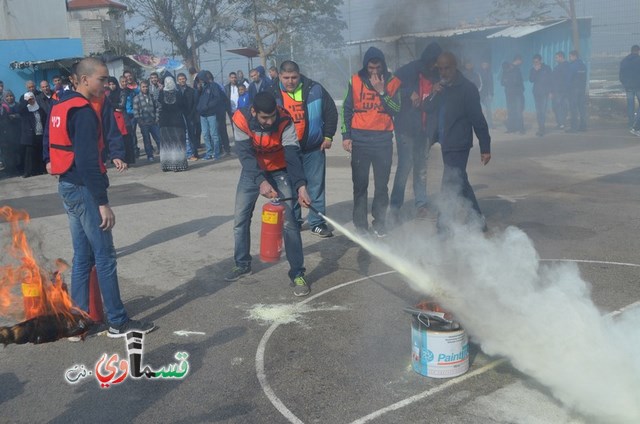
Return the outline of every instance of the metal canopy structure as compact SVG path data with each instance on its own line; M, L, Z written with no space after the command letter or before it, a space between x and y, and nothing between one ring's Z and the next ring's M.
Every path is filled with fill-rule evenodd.
M236 49L228 49L227 52L228 52L240 55L248 58L248 66L251 70L253 67L253 63L252 59L256 57L259 57L260 55L258 50L253 48L240 48Z

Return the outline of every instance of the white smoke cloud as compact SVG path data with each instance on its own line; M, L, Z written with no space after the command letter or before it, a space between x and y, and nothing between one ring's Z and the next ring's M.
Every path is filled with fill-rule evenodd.
M571 409L605 423L640 423L640 361L637 353L640 348L640 311L629 311L616 318L602 315L590 298L590 286L580 276L577 266L571 263L541 264L532 242L525 233L513 226L489 239L476 229L457 227L445 238L435 236L416 239L416 228L405 228L407 234L398 234L384 244L364 240L363 247L400 272L414 289L435 298L453 313L475 342L479 343L485 354L506 356L515 368L529 375L551 389L553 395ZM348 230L329 220L340 232Z

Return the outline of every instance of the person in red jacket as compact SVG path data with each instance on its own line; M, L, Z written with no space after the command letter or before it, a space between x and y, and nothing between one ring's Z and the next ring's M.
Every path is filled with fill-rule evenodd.
M92 106L104 97L104 90L108 77L108 70L102 62L94 58L84 58L76 68L76 91L53 106L49 120L49 153L51 174L59 176L58 190L68 216L74 252L71 283L71 298L82 311L88 311L89 295L89 275L94 264L107 316L109 337L124 337L128 331L136 330L147 334L155 328L154 323L136 321L129 318L120 297L115 250L111 231L115 224L115 215L109 205L107 190L109 183L103 156L104 143L101 117Z
M237 110L233 116L237 154L242 166L242 171L237 187L235 205L234 237L235 241L234 256L235 267L225 276L225 281L234 281L251 274L250 235L251 218L258 196L261 195L269 199L290 199L283 203L285 207L285 219L283 231L285 252L290 266L289 277L292 282L295 297L309 295L310 290L304 276L305 270L300 229L294 214L292 197L296 196L301 206L309 207L311 200L307 192L305 175L302 163L299 143L293 120L285 109L277 107L274 95L270 92L260 92L254 97L250 107Z

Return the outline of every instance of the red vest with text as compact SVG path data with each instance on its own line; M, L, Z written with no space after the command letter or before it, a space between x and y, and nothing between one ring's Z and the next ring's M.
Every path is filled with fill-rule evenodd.
M294 124L296 129L297 136L299 141L302 141L305 133L306 128L306 124L305 107L303 102L294 100L286 91L282 91L283 106L289 113L293 119Z
M353 114L351 128L355 129L379 131L393 131L394 128L392 116L385 111L379 93L365 84L358 74L354 74L352 78ZM398 80L394 78L391 82L386 84L386 91L390 96L394 96L400 84Z
M73 109L92 105L83 97L73 97L56 104L52 107L49 118L49 139L51 175L61 175L68 171L72 166L75 158L72 141L69 136L67 129L68 119L69 112ZM102 173L106 173L106 169L104 164L101 159L104 148L104 142L102 134L101 119L97 115L98 129L98 148L99 152L98 159L100 169Z
M260 168L265 171L274 171L286 168L286 163L284 150L281 139L285 129L293 120L284 108L278 107L277 112L279 116L277 126L269 132L255 132L251 130L249 123L251 117L251 113L249 109L238 109L233 116L233 122L240 130L249 135L256 154L257 163Z

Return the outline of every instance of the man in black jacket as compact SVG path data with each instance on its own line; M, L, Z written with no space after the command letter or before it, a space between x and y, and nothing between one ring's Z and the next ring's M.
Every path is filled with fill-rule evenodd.
M183 112L183 117L185 121L187 130L187 155L189 161L195 161L199 159L198 152L198 140L196 140L196 136L195 123L198 118L195 108L195 90L187 84L187 76L183 73L179 73L177 76L178 90L184 98L185 109Z
M426 47L418 60L409 63L396 70L395 77L400 80L400 110L394 121L398 161L392 191L390 197L390 214L389 218L392 225L399 223L400 215L400 210L404 202L405 189L409 174L413 168L413 190L415 199L416 215L418 219L426 219L428 201L427 196L426 175L427 161L432 140L427 139L426 128L426 117L421 108L422 100L429 95L432 85L438 81L438 72L434 69L436 60L443 50L437 43L433 42Z
M637 97L640 104L640 45L635 45L631 47L631 52L620 62L619 78L626 91L627 103L627 109L629 126L633 128L635 111L635 101Z
M445 196L440 205L438 224L439 228L445 228L457 215L459 205L457 199L461 197L467 200L471 205L461 205L465 210L470 206L478 216L468 216L473 220L478 220L482 229L486 232L486 225L473 190L469 182L466 170L469 155L473 142L473 130L479 140L482 164L485 165L491 160L490 145L491 140L487 124L481 109L479 93L476 86L465 78L457 69L457 60L451 52L444 52L439 57L436 64L441 80L433 86L431 95L425 100L424 105L430 123L428 127L436 141L440 143L444 166L442 182L442 192Z
M218 127L218 121L217 117L220 112L225 113L226 109L225 95L221 88L214 82L211 73L207 71L201 71L197 74L198 88L196 91L195 103L197 112L199 115L206 148L205 160L220 160L222 148Z
M506 96L507 118L507 133L519 132L523 135L525 132L523 119L524 103L524 86L522 74L520 66L522 62L521 55L516 55L511 63L505 62L503 65L501 82L504 87Z
M542 58L540 54L533 55L533 66L530 70L529 79L533 84L533 88L532 90L534 98L537 118L538 128L536 135L542 137L545 133L545 124L549 95L552 88L552 72L550 67L542 62Z

